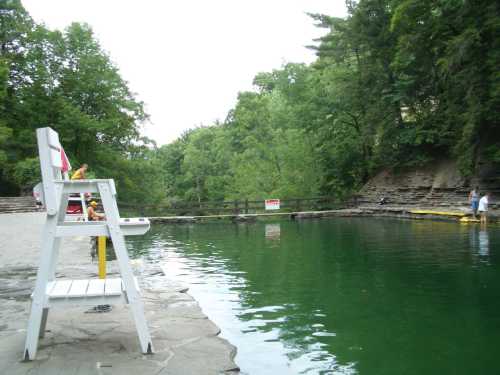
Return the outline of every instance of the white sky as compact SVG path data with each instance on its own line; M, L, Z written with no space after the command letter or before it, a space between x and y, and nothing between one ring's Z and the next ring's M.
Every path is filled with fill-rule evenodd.
M151 116L151 123L146 124L143 133L153 139L160 145L170 142L176 138L185 130L201 124L206 125L212 124L216 119L223 121L229 111L235 104L238 91L252 90L252 81L256 73L279 68L286 62L313 62L315 54L304 47L325 32L313 26L312 20L304 12L321 13L342 17L346 15L345 0L141 0L22 0L24 6L36 21L45 23L51 29L63 29L72 22L85 22L91 25L100 44L109 54L139 99L145 102L147 111Z

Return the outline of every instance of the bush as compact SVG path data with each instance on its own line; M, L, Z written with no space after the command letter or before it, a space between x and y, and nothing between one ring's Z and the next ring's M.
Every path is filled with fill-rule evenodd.
M28 158L16 163L12 169L10 174L16 184L20 187L21 191L25 193L30 192L37 183L41 181L40 166L38 157L34 158Z

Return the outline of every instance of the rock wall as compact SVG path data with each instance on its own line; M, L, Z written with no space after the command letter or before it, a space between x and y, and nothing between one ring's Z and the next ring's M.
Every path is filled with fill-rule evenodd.
M399 171L393 171L385 170L379 173L374 177L361 189L356 198L358 205L369 205L378 204L382 197L387 198L387 204L421 207L448 207L463 208L469 206L468 195L472 187L478 185L481 193L488 191L492 193L491 205L494 209L500 207L500 170L490 165L484 165L480 167L477 176L467 181L460 173L454 161L450 160L441 160L422 167Z

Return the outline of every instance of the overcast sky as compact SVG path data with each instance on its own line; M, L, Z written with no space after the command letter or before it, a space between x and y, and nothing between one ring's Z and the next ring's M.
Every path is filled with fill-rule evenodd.
M218 119L223 121L230 109L234 106L238 91L252 90L252 80L256 73L279 68L286 62L312 62L315 54L304 47L325 32L314 27L312 21L305 13L321 13L343 17L346 13L344 0L154 0L21 0L35 21L44 23L51 29L62 29L76 21L90 24L102 46L108 53L140 100L145 102L147 111L151 116L151 123L146 123L143 133L152 138L160 145L170 142L176 138L185 130L201 124L208 125Z

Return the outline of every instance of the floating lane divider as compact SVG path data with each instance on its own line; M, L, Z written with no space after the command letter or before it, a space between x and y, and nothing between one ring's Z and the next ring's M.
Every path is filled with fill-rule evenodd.
M461 223L478 223L481 221L477 218L469 217L462 217L460 220Z
M410 210L409 212L413 214L430 215L446 216L459 217L465 217L467 214L463 212L442 211L424 210Z

